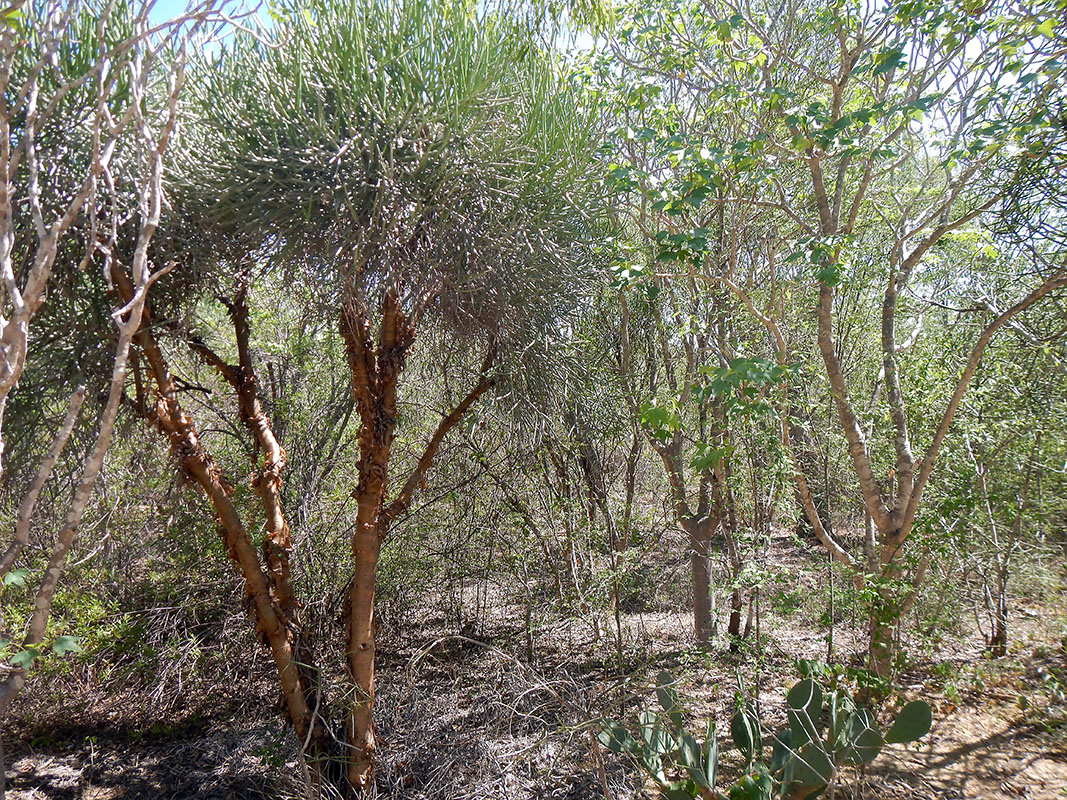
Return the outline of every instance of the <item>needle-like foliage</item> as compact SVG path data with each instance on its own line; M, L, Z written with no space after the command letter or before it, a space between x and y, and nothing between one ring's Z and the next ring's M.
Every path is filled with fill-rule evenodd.
M317 0L288 10L269 34L239 34L202 69L196 115L175 195L208 237L208 258L271 264L335 294L343 288L372 300L384 287L398 288L405 311L415 319L432 306L453 332L514 334L539 311L554 315L551 299L571 294L588 262L588 198L594 185L590 156L595 139L592 113L581 106L557 62L536 47L512 18L448 0Z

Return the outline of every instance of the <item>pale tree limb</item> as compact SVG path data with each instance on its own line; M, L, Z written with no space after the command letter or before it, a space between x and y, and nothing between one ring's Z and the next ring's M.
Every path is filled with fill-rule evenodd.
M887 511L874 475L867 449L866 439L850 401L840 363L837 357L832 336L832 316L833 288L823 282L820 291L817 309L818 323L817 341L830 384L841 427L847 440L849 453L858 479L865 505L876 525L881 530L887 529L889 523Z
M107 402L103 411L95 443L83 466L82 474L35 597L34 606L22 644L24 649L33 648L44 640L52 603L69 552L73 545L88 503L103 466L103 461L110 443L118 410L122 397L131 340L140 321L145 295L143 288L127 319L118 322L120 332ZM5 716L11 702L26 683L26 668L13 668L0 683L0 716Z
M184 60L180 57L170 74L166 111L157 134L144 115L146 93L148 89L150 65L145 63L143 50L149 48L147 42L138 39L145 47L134 47L127 62L113 73L125 72L129 79L131 117L135 120L136 135L146 154L145 170L138 182L139 227L128 282L131 290L124 303L110 314L119 332L108 392L93 446L86 458L75 491L38 588L22 642L24 649L34 649L44 641L53 599L110 445L118 410L123 398L131 342L141 326L148 289L168 268L152 273L148 259L148 245L160 222L163 190L163 154L177 121L177 102L184 76ZM9 706L26 682L26 668L14 667L0 681L0 717L5 716ZM18 370L24 362L28 317L24 302L19 325L23 348L16 356ZM48 233L52 253L45 258L49 269L56 254L58 230L54 225ZM110 116L105 97L98 93L97 122ZM38 252L27 287L42 276L36 271L42 262ZM105 171L108 163L96 160L90 171ZM5 274L11 269L10 253L6 253L7 261L0 266ZM116 131L110 143L113 151L119 137ZM119 266L112 261L109 268L119 272ZM37 290L43 303L43 286ZM0 222L14 224L8 216ZM64 216L73 216L69 205ZM5 350L4 355L8 360L11 354ZM0 231L1 240L8 231Z
M16 515L16 524L13 540L0 559L0 579L11 570L19 554L28 543L30 524L37 500L72 432L79 412L85 399L85 385L77 388L68 401L68 408L64 419L39 467L34 479L22 500Z
M891 265L882 304L881 319L882 377L885 385L890 417L894 430L894 445L896 453L896 475L897 489L890 515L890 524L897 522L910 497L913 485L913 475L915 460L913 456L897 363L897 355L900 349L896 341L896 315L897 301L900 288L905 286L910 273L910 268L899 269Z
M974 346L924 457L921 469L902 519L900 531L892 545L898 549L910 534L923 490L929 478L941 446L947 435L964 394L989 342L998 329L1007 324L1012 318L1026 310L1051 292L1067 286L1067 270L1061 269L1052 275L1020 301L1004 311L985 327Z
M787 415L781 414L780 424L781 428L780 436L783 446L793 462L793 477L807 517L818 540L836 560L849 568L852 580L857 589L862 589L864 584L863 573L854 559L824 526L813 499L804 474L795 458ZM751 315L765 327L773 343L779 366L785 367L788 359L787 347L784 336L774 319L758 310L747 293L728 276L712 278L725 285L742 303Z

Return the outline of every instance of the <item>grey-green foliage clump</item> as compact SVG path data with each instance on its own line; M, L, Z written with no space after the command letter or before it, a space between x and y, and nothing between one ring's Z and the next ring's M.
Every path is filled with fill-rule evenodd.
M519 327L531 307L553 312L545 298L566 298L576 282L589 280L575 265L590 265L590 203L598 191L592 157L599 139L596 116L571 89L567 69L551 52L537 47L515 17L493 2L476 8L461 0L297 0L283 5L271 30L235 35L225 48L196 64L183 156L171 174L171 191L191 230L174 232L199 243L199 261L275 262L330 297L346 283L370 304L377 295L400 288L405 308L436 304L436 319L455 333L491 331L499 338Z
M610 751L629 754L660 787L661 795L668 800L711 799L758 800L815 798L833 783L842 767L867 765L877 758L885 745L919 740L929 732L933 718L929 703L914 700L903 707L884 734L871 711L856 704L848 693L841 689L826 690L813 678L804 678L786 694L788 726L765 742L763 727L750 702L744 700L730 722L731 739L744 758L744 775L731 785L717 786L719 752L714 721L710 721L702 745L684 727L672 675L661 671L656 691L663 713L647 710L640 714L636 736L617 721L603 721L598 738ZM770 759L765 758L766 744L771 744Z

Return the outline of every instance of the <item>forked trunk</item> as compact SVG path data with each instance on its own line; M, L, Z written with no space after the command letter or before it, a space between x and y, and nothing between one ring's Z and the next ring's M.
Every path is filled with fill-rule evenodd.
M388 485L389 463L397 413L397 388L407 353L414 340L414 327L401 310L396 289L386 292L381 305L381 323L376 345L373 337L369 309L358 294L349 295L343 307L340 324L352 379L353 398L360 417L358 482L354 495L357 502L357 523L352 539L353 575L346 598L346 666L351 684L345 738L346 791L361 795L372 787L375 756L375 741L372 718L374 694L375 645L374 624L375 577L382 539L389 528L384 502Z
M445 436L493 384L487 373L497 352L490 343L478 383L439 423L415 466L389 504L385 504L389 482L389 464L397 416L398 383L408 353L415 340L415 325L401 307L399 287L395 286L385 292L381 300L377 343L372 333L371 314L361 294L352 290L343 304L340 325L351 375L353 399L360 418L358 482L353 495L357 502L357 525L351 541L354 573L346 595L346 666L351 684L348 717L345 733L345 796L363 794L373 786L375 745L372 717L374 696L375 643L374 620L375 579L381 544L394 520L407 509L415 492L426 485L424 481Z
M181 405L178 391L167 361L156 340L150 310L146 308L136 340L139 346L138 364L144 361L158 394L154 407L147 402L139 368L136 372L137 396L130 404L140 414L151 421L167 439L185 474L199 486L213 507L220 534L232 562L243 578L248 610L263 641L270 649L281 687L283 711L301 744L313 784L321 788L338 786L344 781L336 740L328 725L330 715L311 649L301 633L297 603L293 595L289 565L289 531L280 503L281 472L286 459L256 398L254 373L247 349L248 329L242 295L232 310L241 358L240 365L228 364L196 338L191 342L193 349L237 390L242 421L250 428L264 454L263 466L255 484L266 514L265 552L267 570L260 562L248 530L231 497L232 490L209 451L202 445L196 425ZM118 270L111 271L122 298L131 297L132 285Z

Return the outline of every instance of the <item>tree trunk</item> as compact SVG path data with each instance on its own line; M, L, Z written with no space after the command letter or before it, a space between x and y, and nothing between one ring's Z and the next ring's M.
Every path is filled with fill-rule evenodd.
M869 636L868 650L869 660L869 670L880 679L888 679L893 675L898 648L895 630L898 622L914 598L901 595L901 582L905 576L902 553L899 544L899 530L878 530L880 580L872 584L873 594L868 618ZM921 569L916 575L916 580L920 580L925 569Z
M879 589L871 608L869 618L869 638L868 669L879 678L885 679L891 677L897 648L893 627L896 619L895 602L884 589Z
M711 563L710 555L712 535L717 526L717 520L703 520L698 522L686 523L685 527L690 536L690 553L693 605L694 633L698 642L702 644L710 644L714 636L714 618L712 612L710 592L711 588Z
M357 529L352 541L354 573L348 594L347 665L353 691L346 739L351 751L347 767L348 783L362 791L368 790L373 777L375 742L372 721L375 657L374 614L375 580L381 541L378 520L381 498L369 493L359 498Z
M267 571L260 563L250 535L231 497L233 490L200 440L196 425L180 403L178 393L167 362L156 340L150 311L146 307L136 340L159 394L153 408L138 400L131 404L139 414L152 421L168 441L185 474L197 484L213 507L220 535L230 558L243 579L248 609L260 637L270 649L279 680L285 717L292 726L308 762L312 783L318 787L343 787L345 777L338 767L341 757L328 722L330 716L311 649L302 636L288 568L288 528L279 502L280 472L286 459L257 403L251 361L243 351L241 366L229 365L195 338L191 344L196 353L220 372L237 390L242 418L264 450L263 470L255 483L267 516L266 554ZM128 297L133 288L120 272L111 271L121 296ZM247 332L236 314L235 329L242 350L247 348Z
M998 554L998 562L996 594L993 600L993 626L988 646L988 652L993 657L1002 657L1006 655L1008 635L1007 631L1008 613L1007 584L1008 584L1010 551L1005 554Z
M358 483L354 494L357 501L357 522L351 541L353 572L346 599L346 666L351 684L350 704L345 736L348 753L346 760L347 781L357 794L365 793L372 786L375 755L375 741L372 718L374 694L375 649L374 616L375 581L381 542L388 529L384 507L392 442L395 428L397 387L406 354L414 335L393 299L387 298L384 304L381 339L376 349L369 335L370 325L361 306L349 305L342 320L342 328L353 376L353 394L361 419L359 444Z
M741 626L741 622L743 606L743 600L740 588L734 588L731 593L731 611L727 630L728 634L736 640L743 638ZM736 649L737 645L735 642L731 644L731 648Z
M731 612L729 618L727 631L732 640L730 649L737 649L738 641L742 636L741 621L743 605L743 595L740 580L743 566L736 538L738 522L735 498L730 483L732 473L730 459L726 457L723 461L724 479L722 483L724 490L723 494L726 507L725 521L723 534L733 587L731 591Z
M351 289L342 306L340 328L351 374L353 399L360 417L358 483L353 495L357 502L357 524L352 539L353 576L346 597L346 665L351 685L350 705L345 733L345 796L360 795L372 788L376 748L372 721L374 694L375 650L374 611L376 573L381 544L394 520L408 508L414 493L424 486L426 475L446 434L463 418L474 402L494 384L487 374L497 352L491 341L476 385L439 423L417 463L388 507L384 502L388 492L389 464L396 423L398 386L408 353L415 340L415 325L401 307L399 289L393 285L381 298L379 340L374 341L369 310L361 294Z

